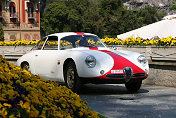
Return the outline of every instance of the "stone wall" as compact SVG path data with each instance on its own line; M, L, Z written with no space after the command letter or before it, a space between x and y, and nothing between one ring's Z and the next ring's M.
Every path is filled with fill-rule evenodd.
M176 87L176 66L159 65L158 65L150 65L150 73L148 78L143 82L144 84L155 85L163 86L172 87Z
M176 87L176 52L176 47L164 47L146 46L145 47L137 46L130 47L124 46L116 46L117 50L125 50L138 52L145 55L147 58L149 62L150 71L149 76L146 80L143 81L144 84L156 85L163 86L172 87Z

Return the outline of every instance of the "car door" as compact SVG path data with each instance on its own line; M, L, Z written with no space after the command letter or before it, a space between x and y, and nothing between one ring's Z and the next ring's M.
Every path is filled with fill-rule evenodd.
M40 49L36 51L34 56L35 56L34 64L35 70L35 74L39 75L43 78L51 80L56 80L57 78L57 74L59 57L58 42L58 37L56 36L48 36L44 42L42 47L41 45L39 48Z

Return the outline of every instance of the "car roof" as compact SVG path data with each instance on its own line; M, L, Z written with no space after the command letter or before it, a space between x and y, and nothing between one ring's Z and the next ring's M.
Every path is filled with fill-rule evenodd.
M66 36L75 35L92 35L97 36L95 35L90 33L76 32L63 32L61 33L56 33L48 35L49 36L58 36L60 39Z

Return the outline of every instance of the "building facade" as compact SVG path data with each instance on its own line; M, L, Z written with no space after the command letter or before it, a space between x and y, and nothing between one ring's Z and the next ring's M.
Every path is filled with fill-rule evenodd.
M28 41L35 40L39 40L40 38L40 0L0 0L0 21L3 25L4 33L4 37L5 41L26 40Z

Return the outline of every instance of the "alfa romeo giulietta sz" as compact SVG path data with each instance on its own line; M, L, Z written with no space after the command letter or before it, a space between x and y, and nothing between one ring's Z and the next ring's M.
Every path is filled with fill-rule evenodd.
M17 60L17 65L29 71L35 75L40 75L42 78L57 81L66 83L67 87L76 92L80 90L81 85L88 83L99 84L125 84L127 90L131 92L135 92L139 90L141 86L143 80L147 78L149 73L149 69L148 62L145 56L141 54L135 52L120 50L112 50L106 47L106 46L98 36L88 33L70 32L65 33L57 33L49 35L40 40L32 49L30 52L24 55Z

